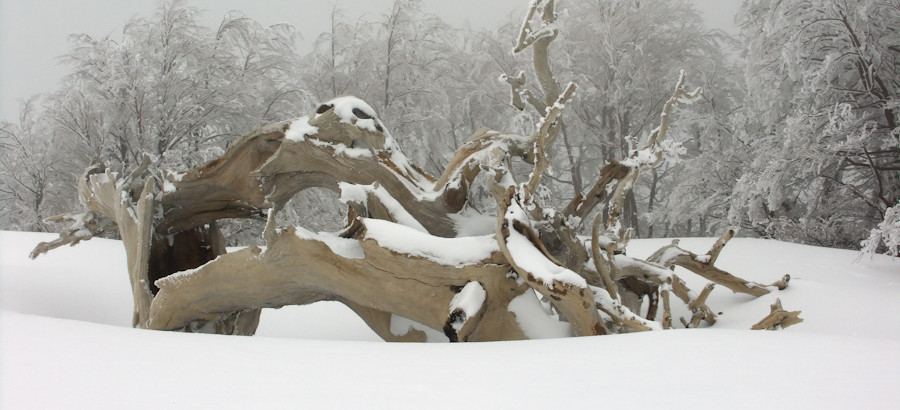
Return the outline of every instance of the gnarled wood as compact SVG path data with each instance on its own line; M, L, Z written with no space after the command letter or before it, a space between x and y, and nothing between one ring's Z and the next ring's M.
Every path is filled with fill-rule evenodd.
M531 271L531 263L524 265L519 262L526 258L530 260L544 258L546 264L552 264L564 269L557 261L548 257L536 235L526 232L529 228L512 217L507 216L510 206L519 207L519 204L513 202L521 200L521 193L511 187L506 192L506 198L498 200L498 221L495 235L501 250L510 264L522 277L528 285L552 303L568 320L575 335L604 335L610 333L599 317L598 311L594 307L594 296L592 290L585 284L581 286L568 280L562 280L554 278L543 278L536 272ZM515 249L508 243L511 236L525 238L526 243L520 240ZM574 272L568 271L574 276Z
M326 102L307 117L264 127L237 140L219 159L181 174L154 169L148 157L124 178L98 167L90 169L78 188L86 208L116 223L125 245L135 307L134 326L154 329L253 334L262 309L332 300L346 304L386 341L426 341L424 331L391 326L400 316L442 332L452 341L512 340L529 338L523 314L545 315L537 319L556 320L538 305L535 292L547 300L578 336L671 328L670 291L691 309L691 319L680 319L686 327L696 327L704 320L712 325L717 317L706 304L712 284L696 295L669 269L680 265L728 288L757 296L787 285L788 277L769 287L740 279L714 267L715 259L734 232L726 232L707 255L699 256L670 244L645 262L623 255L631 233L618 223L625 197L642 171L658 165L669 147L664 146L671 111L679 99L692 99L698 94L685 92L683 72L661 115L659 128L650 134L644 147L620 161L610 160L588 193L577 195L561 213L535 200L548 165L547 153L562 129L562 112L575 90L573 83L562 92L550 67L549 46L558 34L553 0L532 1L515 50L531 47L535 74L543 92L543 102L525 87L525 74L505 78L512 88L514 106L523 110L526 99L543 117L534 136L525 137L481 129L461 147L437 179L410 162L369 105L351 96ZM336 234L314 234L299 227L277 227L276 215L294 195L311 187L331 189L349 206L347 228ZM470 187L484 171L498 205L494 237L457 238L453 217L467 204ZM227 255L216 222L220 218L267 217L265 250L253 246ZM595 219L590 246L578 234L582 221L604 202L608 205L604 236L599 232L602 216ZM512 158L534 165L528 182L519 184L507 165ZM757 326L786 326L798 320L789 311L786 318L773 307L772 320ZM57 242L35 249L35 253L66 243L76 243L81 237L72 230ZM447 254L443 249L463 248L477 255L473 260ZM84 221L86 232L95 235L112 224ZM513 301L533 301L537 313L518 310L509 305ZM652 297L647 320L639 316L641 296ZM656 322L658 300L663 304L662 322Z
M776 302L770 306L771 311L770 314L751 327L751 330L776 330L786 328L792 325L803 322L803 319L798 317L801 311L793 311L789 312L783 309L780 299L776 299Z
M322 300L337 300L362 313L361 317L379 334L401 340L421 340L415 333L408 335L385 335L390 328L389 314L401 316L435 329L442 329L449 313L448 309L457 289L470 281L483 282L488 293L481 318L465 329L468 340L504 340L525 338L513 315L503 307L524 291L524 287L506 275L510 268L499 253L479 263L461 266L442 265L428 259L412 255L405 255L379 245L376 239L367 238L364 230L355 241L366 257L349 258L336 253L320 240L300 238L293 227L277 231L265 251L252 247L219 257L197 269L176 274L157 281L160 290L151 307L150 328L164 330L181 328L196 318L211 318L224 312L307 304ZM489 323L488 328L481 329L482 323Z
M143 163L126 177L121 179L115 174L101 167L91 167L79 183L79 191L82 202L89 210L115 222L125 247L129 276L134 302L133 327L149 328L151 304L154 299L153 279L167 275L175 271L197 267L225 252L224 241L214 223L205 227L196 227L172 237L161 236L154 230L155 214L158 208L159 189L152 177L140 182L141 174L150 164L146 157ZM222 312L216 317L195 317L181 330L192 331L210 331L227 334L254 334L259 318L259 310ZM188 241L179 241L179 237L190 236Z
M29 255L30 259L34 259L40 255L54 249L65 245L74 246L82 241L88 240L116 227L115 223L105 216L93 211L89 211L67 213L55 216L47 219L48 222L59 223L66 223L71 225L61 231L58 238L49 242L42 242L37 245Z
M79 191L81 202L89 209L115 221L125 246L129 277L134 301L133 323L134 327L145 327L149 316L150 303L153 298L148 280L149 264L153 234L153 213L155 206L155 183L148 179L137 193L137 202L126 189L136 183L134 174L120 181L114 173L100 167L92 167L79 182Z
M735 235L735 228L727 229L706 255L697 255L678 246L678 241L674 240L671 244L656 251L648 260L670 268L674 266L679 266L689 270L711 281L724 286L736 293L745 293L757 297L767 294L776 289L780 290L786 288L790 280L790 275L786 275L780 280L770 285L765 285L745 280L718 268L714 264L723 247Z
M268 160L281 145L290 122L283 122L261 128L242 137L231 145L222 156L198 168L190 170L183 174L171 174L167 176L167 182L173 189L164 192L161 201L166 217L156 228L157 232L164 234L181 232L225 218L238 218L264 215L265 209L270 207L264 192L260 189L261 181L253 172Z

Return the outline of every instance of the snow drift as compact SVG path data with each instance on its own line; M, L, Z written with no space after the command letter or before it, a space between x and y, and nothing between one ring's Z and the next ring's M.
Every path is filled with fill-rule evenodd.
M764 240L734 239L719 259L724 269L735 265L754 278L776 278L787 272L793 276L790 288L755 299L717 287L708 304L722 313L715 327L610 336L471 344L385 344L344 306L327 302L307 306L265 311L256 337L241 337L158 332L130 328L132 304L121 242L94 238L75 249L62 248L33 262L26 257L34 244L52 235L0 231L0 409L49 408L449 408L463 405L479 408L538 408L550 406L596 406L594 391L602 388L606 406L631 406L637 396L643 405L670 408L886 408L900 401L897 386L900 382L900 302L896 297L900 284L900 261L880 256L854 263L858 253ZM748 331L749 327L766 314L777 296L788 309L803 309L804 323L779 332ZM635 240L628 250L635 256L644 256L669 240ZM681 246L697 251L708 248L714 239L682 239ZM689 286L704 280L685 274Z

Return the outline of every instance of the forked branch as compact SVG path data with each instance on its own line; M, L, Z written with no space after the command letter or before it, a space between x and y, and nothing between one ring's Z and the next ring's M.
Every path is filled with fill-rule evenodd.
M66 223L70 225L61 231L58 238L49 242L42 242L37 245L29 255L30 259L35 259L40 255L56 248L66 245L73 246L82 241L89 240L106 232L116 228L115 222L101 214L90 210L79 212L74 212L55 216L47 219L48 222L59 223Z
M780 280L769 285L765 285L745 280L720 269L714 265L720 252L736 232L736 228L730 228L722 235L705 255L697 255L678 246L679 241L675 240L669 245L658 250L648 258L648 261L659 264L668 268L679 266L689 270L708 280L724 286L736 293L744 293L758 297L769 293L776 289L780 290L786 288L790 280L790 275L786 275Z
M533 138L534 142L534 153L535 163L534 170L526 186L526 191L529 195L533 195L540 184L542 176L550 166L549 160L546 155L547 148L552 145L558 135L557 131L551 133L551 129L555 127L565 105L571 98L577 88L574 83L569 83L563 93L559 95L555 102L541 122L538 131Z
M800 311L792 311L790 312L783 309L780 299L776 299L776 302L770 306L771 311L770 314L751 327L751 330L776 330L785 328L803 322L803 319L799 317Z
M55 243L35 250L35 254L60 244L75 243L116 225L125 245L135 307L134 326L162 330L204 330L232 334L253 334L261 309L333 299L350 307L386 341L424 341L424 331L394 328L394 320L401 317L443 332L452 341L509 340L532 337L523 322L564 318L562 334L589 335L671 328L670 292L684 302L692 314L680 322L689 328L717 319L706 303L714 285L710 284L696 295L667 267L682 266L734 290L757 295L786 286L789 276L769 287L737 278L713 266L734 231L727 231L706 255L696 255L671 244L645 262L623 254L630 235L618 228L626 192L631 190L641 171L658 165L674 145L665 143L672 108L679 102L696 98L700 90L686 93L684 73L662 111L659 127L651 133L645 146L603 167L595 184L584 196L580 194L560 213L533 199L551 165L547 153L562 129L562 112L576 91L573 83L562 90L552 74L548 48L558 34L554 0L533 0L519 33L515 52L531 46L534 72L543 94L538 98L525 87L525 73L502 78L510 84L516 108L531 104L543 117L534 136L525 137L481 129L461 147L439 178L433 178L409 161L367 102L346 96L324 103L308 116L260 128L233 143L219 159L180 174L152 170L149 158L124 178L101 168L90 169L78 187L83 204L92 212L67 217L85 230L71 228ZM308 232L301 227L277 227L276 213L297 193L313 187L335 190L349 207L347 228L337 234ZM493 235L457 239L456 223L479 173L484 171L498 207ZM266 217L265 249L253 247L227 254L216 221L225 218ZM605 231L601 237L602 215L593 220L590 248L578 234L580 221L609 201ZM517 184L507 164L517 157L534 166L527 183ZM794 324L798 317L778 307L762 328ZM652 295L647 320L633 304L644 295ZM524 300L537 309L525 313L512 305ZM543 311L535 292L552 305L551 313ZM661 322L655 322L660 299L663 306Z

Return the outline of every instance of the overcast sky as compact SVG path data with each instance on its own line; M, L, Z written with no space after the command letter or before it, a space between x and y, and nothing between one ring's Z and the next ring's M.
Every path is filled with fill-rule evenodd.
M150 0L0 0L0 120L17 121L20 103L34 94L53 92L66 69L58 64L58 57L68 51L68 34L85 33L95 37L110 35L115 38L125 23L134 16L150 16L158 2ZM191 5L204 10L203 23L214 28L229 10L241 10L249 17L267 25L284 22L293 24L303 37L304 43L313 41L321 32L328 30L330 12L334 2L327 0L188 0ZM524 10L529 0L425 0L426 7L453 25L469 24L474 28L492 28L497 26L516 8ZM743 0L692 0L696 7L702 11L710 27L734 32L733 17ZM340 4L351 16L383 14L389 9L394 0L341 0ZM559 7L565 7L565 2L559 1Z

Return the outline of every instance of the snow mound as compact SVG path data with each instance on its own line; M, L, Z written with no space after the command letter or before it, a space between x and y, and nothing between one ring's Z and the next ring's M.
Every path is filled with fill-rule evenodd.
M334 108L334 113L339 117L341 122L354 125L359 128L373 132L384 132L384 125L377 118L375 110L367 103L361 99L353 96L343 96L328 101L323 104Z
M91 407L96 409L221 408L457 408L459 402L445 400L449 382L464 380L463 396L481 408L596 407L598 398L591 394L527 394L547 390L547 381L584 393L602 387L604 406L634 407L635 386L653 386L653 392L641 396L641 407L708 409L735 408L889 408L900 400L900 322L900 261L879 254L855 263L858 252L813 247L768 240L733 238L721 253L716 265L757 282L771 282L790 272L792 279L789 289L754 299L717 286L707 303L722 314L714 327L609 336L472 344L383 344L348 308L334 302L264 311L257 337L234 337L149 331L131 328L132 303L123 247L120 241L93 239L72 248L60 248L33 261L27 257L35 243L52 239L54 235L0 231L0 409ZM803 323L778 332L745 330L765 315L776 297L790 310L802 310ZM522 324L531 337L556 337L569 333L564 323L550 321ZM628 255L641 258L670 243L670 239L632 240ZM715 238L683 238L679 246L701 254L715 242ZM537 299L528 295L509 304L512 311L544 308ZM676 272L695 290L706 282L685 272ZM391 326L400 332L416 325L402 318L392 318Z
M318 135L318 128L309 124L309 116L304 116L292 121L285 133L285 138L289 140L300 142L304 141L306 135Z
M500 251L497 242L492 235L455 238L446 238L434 236L416 229L381 220L371 219L365 219L364 224L366 228L366 238L377 240L379 245L397 252L425 258L440 264L452 266L462 266L474 264L490 257L493 252Z
M453 318L453 315L458 315L458 319L451 324L454 329L459 332L469 318L474 317L482 307L486 297L486 292L481 284L473 281L468 283L455 295L451 301L449 309L449 313Z

